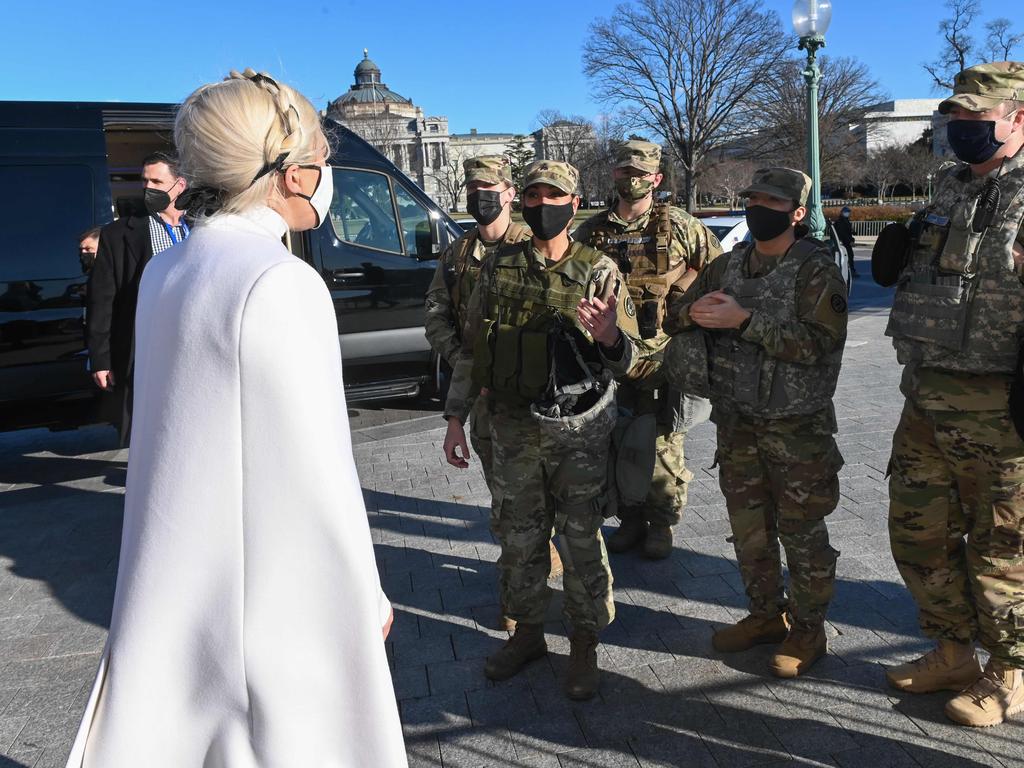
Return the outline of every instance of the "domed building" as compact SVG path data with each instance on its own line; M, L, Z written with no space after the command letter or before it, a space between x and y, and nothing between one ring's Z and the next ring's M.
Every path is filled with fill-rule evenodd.
M422 109L406 98L389 89L381 80L381 70L368 56L368 51L364 49L363 58L354 69L354 83L349 90L328 105L326 114L357 133L387 156L428 194L437 199L440 191L437 176L443 173L449 161L448 148L449 138L447 117L435 116L425 117Z

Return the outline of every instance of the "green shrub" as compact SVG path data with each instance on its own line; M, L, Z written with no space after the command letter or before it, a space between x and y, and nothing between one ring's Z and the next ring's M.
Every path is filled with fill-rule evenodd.
M851 207L851 221L887 221L906 222L915 212L912 207L885 205L860 205ZM840 215L841 207L831 207L823 209L825 216L830 220L836 220Z

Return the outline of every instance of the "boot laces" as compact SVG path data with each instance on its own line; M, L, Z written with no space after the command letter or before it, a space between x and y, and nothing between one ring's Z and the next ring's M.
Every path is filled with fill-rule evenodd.
M913 666L917 669L933 669L945 665L945 660L942 651L940 647L935 647L930 651L912 662Z

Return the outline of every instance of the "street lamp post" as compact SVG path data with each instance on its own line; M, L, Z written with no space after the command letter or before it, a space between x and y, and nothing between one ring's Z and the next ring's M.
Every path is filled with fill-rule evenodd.
M930 203L932 196L932 183L934 178L934 174L930 171L926 176L927 181L928 185L928 199Z
M821 71L816 60L817 51L825 46L824 36L831 19L831 0L795 0L792 14L794 29L799 38L799 50L806 50L806 66L802 73L807 86L807 157L808 173L812 181L812 187L808 204L808 215L806 220L811 236L821 239L825 234L825 223L821 202L821 183L818 114L818 92L821 76Z

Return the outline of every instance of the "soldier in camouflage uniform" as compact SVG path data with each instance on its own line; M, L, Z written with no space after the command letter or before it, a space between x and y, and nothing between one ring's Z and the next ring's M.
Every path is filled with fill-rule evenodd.
M721 490L725 495L738 563L749 600L750 616L715 633L713 647L722 652L739 652L760 643L783 642L770 661L770 670L780 678L800 675L828 651L823 623L833 591L837 553L831 546L824 518L833 511L839 499L838 472L843 462L833 436L837 427L832 399L838 378L847 326L846 285L825 244L811 238L797 239L793 226L805 216L810 179L799 171L783 168L760 169L742 195L748 198L746 217L754 242L740 244L708 266L685 295L671 299L665 330L678 335L670 344L689 343L706 352L705 366L717 432ZM779 542L785 549L790 580L788 601L785 596Z
M576 240L605 252L618 263L638 312L641 343L647 352L656 353L663 349L669 338L661 329L665 313L665 300L671 287L684 291L694 280L699 270L722 252L717 238L701 223L680 208L654 202L654 194L663 177L659 171L662 149L655 143L630 139L619 149L613 176L618 197L612 207L588 219L572 234ZM637 507L619 506L620 527L607 540L609 552L624 552L643 541L645 556L658 560L670 556L672 548L672 527L680 521L687 497L687 483L693 478L684 462L685 411L699 405L665 384L658 386L649 376L648 380L619 385L619 406L635 415L654 413L657 419L656 458L651 486L645 504Z
M511 205L516 193L513 183L509 158L503 155L488 155L468 159L463 163L466 181L468 210L478 224L476 228L465 233L441 253L433 279L427 291L425 326L428 342L449 368L454 368L461 346L461 333L466 315L465 310L482 263L503 244L530 240L530 228L511 220ZM491 483L492 450L490 432L490 406L487 396L475 397L471 408L470 427L470 440L489 488ZM562 573L562 565L556 548L550 545L551 577L556 577ZM509 631L514 630L514 621L503 615L499 626Z
M937 647L920 659L887 670L891 685L912 692L963 690L946 704L946 714L958 724L992 726L1024 707L1024 445L1008 414L1008 396L1024 332L1024 62L999 62L971 67L956 76L953 95L938 107L951 118L947 130L951 147L963 162L941 173L932 203L913 217L904 246L877 250L872 261L892 259L903 265L887 329L904 369L901 389L907 401L894 437L890 471L890 540L894 559L918 606L921 631L937 641ZM992 655L983 673L973 647L977 640Z
M532 241L504 246L483 264L467 309L462 344L445 410L449 425L444 445L446 459L455 466L466 467L467 452L463 427L474 391L485 387L493 401L491 430L494 445L492 527L502 549L498 564L503 603L517 624L514 636L486 662L485 673L493 680L507 679L547 652L542 624L552 592L547 583L549 533L553 526L558 534L564 565L565 612L573 628L566 692L572 699L593 697L599 683L596 656L598 632L613 619L612 577L600 531L606 505L608 432L584 449L568 450L540 427L531 410L547 387L551 373L550 334L559 328L571 328L577 343L576 357L582 356L593 368L621 375L631 370L637 355L635 313L618 270L606 256L569 239L568 229L578 205L576 169L566 163L539 160L526 168L523 216L533 231Z

